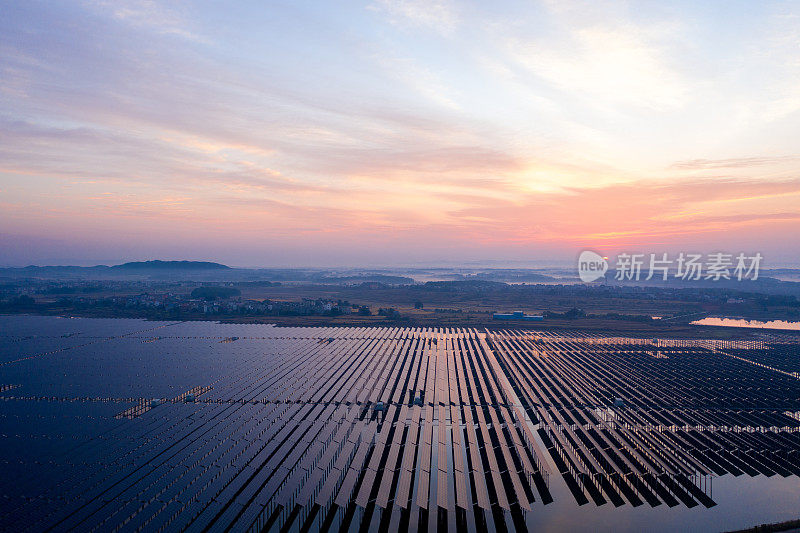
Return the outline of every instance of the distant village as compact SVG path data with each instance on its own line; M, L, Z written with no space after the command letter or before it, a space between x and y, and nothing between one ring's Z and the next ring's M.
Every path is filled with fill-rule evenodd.
M142 283L144 291L138 294L116 295L102 295L115 292L128 291L136 288L136 282L98 282L69 285L44 282L22 286L16 284L3 286L0 290L0 306L9 309L21 309L46 304L50 307L80 310L98 309L140 311L151 311L175 317L186 315L232 315L309 316L372 315L372 310L367 306L355 304L339 299L319 299L305 298L295 301L258 300L242 298L238 290L224 286L197 286L190 294L169 291L153 292L146 282ZM386 315L388 310L380 309L379 314Z
M345 317L356 323L388 320L394 323L448 322L448 324L507 323L601 320L638 324L669 319L668 325L690 322L707 315L796 320L800 315L800 300L793 295L747 293L730 287L699 288L587 285L509 284L482 280L460 281L440 281L399 285L390 285L377 282L345 283L329 285L269 280L200 282L195 280L133 279L78 279L0 278L0 313L30 313L106 317L132 317L175 320L257 320L261 317L285 317L294 324L299 322L288 317L316 317L309 321L318 324L322 317Z
M222 314L301 316L319 315L324 316L334 316L355 313L367 313L370 309L339 300L315 299L305 298L299 301L290 301L252 300L235 297L211 301L200 298L192 298L177 294L153 294L145 293L136 296L107 298L114 306L139 309L146 308L163 309L168 312L173 310L183 313L201 313L209 315Z

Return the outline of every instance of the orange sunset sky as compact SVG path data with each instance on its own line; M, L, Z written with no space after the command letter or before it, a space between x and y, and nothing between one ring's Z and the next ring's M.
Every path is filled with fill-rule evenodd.
M604 252L761 251L768 267L800 264L800 4L796 2L477 2L368 0L360 2L167 2L133 1L19 2L4 6L0 18L0 261L1 265L106 263L153 258L215 260L238 266L402 265L471 262L567 262L585 247Z

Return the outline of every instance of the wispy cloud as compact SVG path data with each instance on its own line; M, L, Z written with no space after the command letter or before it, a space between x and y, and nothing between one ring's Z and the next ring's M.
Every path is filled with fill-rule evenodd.
M190 24L187 18L174 8L152 0L117 0L113 1L101 0L95 0L91 3L100 10L109 11L115 19L120 20L140 28L150 29L162 34L178 36L190 40L208 43L207 39L189 29Z
M446 34L452 33L458 25L457 9L454 1L449 0L379 0L369 6L373 9L385 12L392 23L404 26L420 27Z
M503 5L490 9L473 3L387 1L355 6L273 5L253 13L200 5L140 1L42 5L31 2L8 5L0 22L0 179L4 203L0 215L3 231L104 241L108 231L119 231L145 246L149 238L168 250L167 242L233 244L245 258L255 243L303 256L312 247L349 258L358 250L412 251L492 255L499 251L554 250L599 243L618 246L716 237L735 238L729 228L792 240L800 225L795 217L800 164L793 141L800 133L795 94L800 78L791 8L758 7L740 15L747 31L726 42L726 29L700 8L561 2ZM159 231L167 221L173 233Z
M724 159L696 159L676 162L670 167L678 169L715 169L738 168L747 168L773 164L777 163L794 162L800 160L800 157L794 156L780 156L776 157L748 157Z
M679 29L669 24L643 24L634 22L631 17L616 18L600 16L601 10L597 4L548 3L547 19L555 30L539 35L516 35L507 39L506 49L510 57L536 77L542 78L563 92L581 98L591 99L596 106L615 106L626 105L662 111L678 108L684 104L689 88L687 80L672 64L668 42L680 38Z

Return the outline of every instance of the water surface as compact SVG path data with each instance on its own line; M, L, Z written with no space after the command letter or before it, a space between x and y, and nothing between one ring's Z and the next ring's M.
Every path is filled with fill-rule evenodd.
M752 328L791 330L800 331L800 322L793 322L780 320L764 321L741 319L712 317L708 317L703 319L691 322L690 324L699 325Z

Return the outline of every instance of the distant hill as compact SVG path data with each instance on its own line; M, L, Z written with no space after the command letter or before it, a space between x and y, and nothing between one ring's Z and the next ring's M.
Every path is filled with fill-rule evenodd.
M320 278L318 281L323 283L340 284L378 283L390 285L405 285L414 283L414 279L409 277L378 274L367 274L363 275L341 276L332 276Z
M431 290L447 292L482 292L507 289L510 287L507 283L494 281L482 280L463 280L459 281L429 281L422 285L412 286L411 289L422 290Z
M466 280L474 279L481 280L519 283L530 282L552 282L557 279L551 276L528 270L496 269L491 271L480 272L474 275L468 275L463 278Z
M174 271L196 271L219 270L230 270L231 267L218 263L213 262L195 261L172 261L152 260L148 261L130 262L110 267L112 270L129 272L132 271L140 272L145 271L163 271L167 270Z

